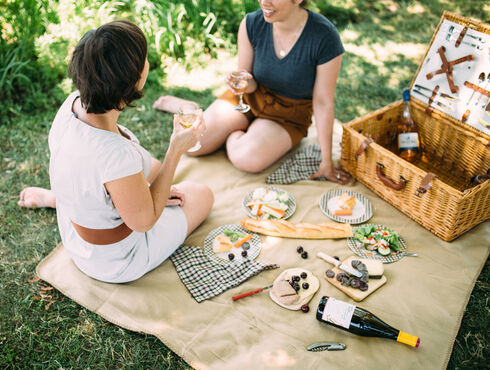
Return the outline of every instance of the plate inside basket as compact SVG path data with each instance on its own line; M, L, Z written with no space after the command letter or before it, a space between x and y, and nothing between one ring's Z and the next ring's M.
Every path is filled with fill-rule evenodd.
M404 241L400 235L396 232L391 229L386 227L382 225L372 224L361 225L364 226L371 226L380 227L388 230L393 233L397 234L400 242L400 252L394 252L386 256L381 255L376 251L371 251L367 249L358 241L353 237L347 239L348 246L355 254L361 257L369 259L374 259L382 261L384 263L391 263L397 261L403 257L406 250L406 245ZM355 234L357 228L353 228L353 233Z
M251 234L248 230L246 230L239 225L233 224L229 224L227 225L223 225L211 231L204 240L204 253L212 260L220 264L227 263L239 263L247 259L250 260L254 260L259 255L261 247L260 237L256 234L252 233L252 238L248 242L250 247L247 251L247 255L245 258L241 254L244 249L241 245L239 248L234 247L229 251L225 252L215 253L213 249L213 241L218 235L223 234L225 230L228 230L247 234ZM231 262L228 257L231 252L235 255L234 259Z
M322 212L328 217L338 222L353 224L359 224L367 221L373 216L373 208L371 202L361 194L348 190L340 189L336 189L326 193L320 198L319 205ZM344 216L334 215L334 211L337 207L337 201L338 197L346 192L350 196L354 195L356 199L356 204L353 209L353 214Z
M282 192L287 193L289 198L288 203L288 208L285 212L285 216L280 219L287 219L293 215L296 209L296 201L293 195L287 191L283 189L275 187L271 187L267 186L266 189L271 190L278 192ZM257 216L253 215L250 209L247 205L252 199L255 190L250 191L244 198L242 204L245 211L248 216L252 218L260 218Z

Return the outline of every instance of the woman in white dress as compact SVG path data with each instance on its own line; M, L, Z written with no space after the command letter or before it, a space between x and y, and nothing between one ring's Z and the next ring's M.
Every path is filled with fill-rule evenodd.
M70 94L57 113L49 134L51 190L39 188L26 188L20 193L19 207L56 207L60 234L64 247L80 270L93 278L106 282L121 283L137 279L162 263L183 243L185 239L209 214L214 200L211 190L203 185L187 182L172 185L176 168L181 156L196 143L205 127L201 113L198 126L188 129L181 128L176 119L168 150L162 163L155 159L141 146L132 132L117 123L121 110L143 96L142 91L148 74L147 43L142 31L129 21L114 21L89 32L83 36L73 53L69 68L69 72L78 90Z

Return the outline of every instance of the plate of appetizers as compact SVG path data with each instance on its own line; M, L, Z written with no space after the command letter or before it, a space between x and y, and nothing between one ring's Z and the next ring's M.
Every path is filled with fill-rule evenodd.
M246 230L239 225L233 224L227 224L219 227L211 231L204 240L204 253L211 259L219 263L239 263L248 260L254 260L259 255L261 247L260 237L258 235Z
M373 214L373 208L371 202L361 194L352 191L340 189L336 189L326 193L320 198L319 205L322 212L328 217L338 222L353 224L359 224L365 222L371 218Z
M354 236L347 239L348 246L358 256L370 259L374 259L382 261L384 263L389 263L397 261L403 257L406 250L406 246L404 241L398 233L382 225L372 224L360 225L353 230Z
M270 291L270 296L273 301L282 307L292 310L306 309L303 306L308 304L308 303L319 288L320 284L318 278L310 271L303 268L292 268L283 271L275 280Z
M249 217L259 219L287 219L295 212L296 206L295 198L288 192L282 189L274 187L259 187L247 194L243 200L243 208Z

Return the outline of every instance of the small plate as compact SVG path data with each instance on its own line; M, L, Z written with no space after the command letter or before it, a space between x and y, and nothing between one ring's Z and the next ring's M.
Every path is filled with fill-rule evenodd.
M247 252L247 257L242 257L241 253L244 249L241 246L237 248L233 247L230 251L226 252L215 253L213 249L213 241L219 234L223 234L225 230L227 230L250 234L250 231L246 230L239 225L233 224L221 226L211 231L204 240L204 253L212 260L220 264L227 263L239 263L247 259L250 260L254 260L259 255L261 247L260 237L256 234L252 234L252 238L247 242L251 245ZM229 259L228 254L232 253L236 256L231 262Z
M361 194L349 190L335 189L323 195L319 202L320 209L326 216L338 222L353 224L359 224L365 222L371 218L373 214L373 208L369 200ZM344 193L356 196L356 204L353 209L353 214L351 215L342 216L334 215L334 210L337 209L337 198Z
M278 192L283 192L287 193L289 197L288 204L288 208L285 212L285 216L280 219L287 219L293 215L296 209L296 203L295 199L292 195L292 194L285 190L280 188L272 187L267 186L266 189L271 190ZM252 200L253 192L256 190L254 189L245 196L242 203L244 209L246 213L249 217L257 219L258 217L252 214L250 209L246 204L250 202Z
M405 243L401 236L395 231L382 225L372 224L364 224L363 226L372 226L384 228L394 233L398 236L400 243L400 252L394 252L387 256L383 256L376 251L371 251L365 248L362 243L358 241L353 237L347 239L348 246L355 254L361 257L369 259L374 259L382 261L384 263L390 263L395 262L402 258L407 248ZM355 227L352 232L355 233L356 229Z

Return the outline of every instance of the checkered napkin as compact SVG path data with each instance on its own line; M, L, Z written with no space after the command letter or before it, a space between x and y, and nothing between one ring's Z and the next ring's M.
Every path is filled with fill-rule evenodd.
M321 160L321 150L319 144L313 144L304 147L296 152L293 156L289 158L273 173L267 177L266 182L268 184L290 184L298 181L307 179L318 170ZM320 177L314 180L326 180L326 177Z
M236 286L264 270L278 268L278 265L268 265L258 261L253 261L247 260L241 263L218 263L211 260L204 254L202 249L198 247L186 246L181 246L172 254L171 259L175 267L180 278L191 294L198 303L216 296L227 290Z

